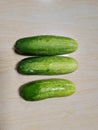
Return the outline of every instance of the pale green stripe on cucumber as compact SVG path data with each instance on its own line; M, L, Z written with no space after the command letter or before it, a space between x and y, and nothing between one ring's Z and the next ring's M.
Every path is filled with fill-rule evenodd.
M58 55L71 53L77 50L78 46L77 42L73 39L68 37L60 36L46 35L42 35L40 36L34 36L30 37L22 38L16 41L15 48L16 51L21 54L28 55L44 55L42 56L47 55Z
M23 99L27 100L28 101L35 101L44 99L48 98L57 97L63 97L71 95L75 92L75 85L72 81L64 79L43 79L45 80L40 80L31 82L26 84L21 87L19 93L20 91L20 96L24 98Z
M46 56L42 57L32 57L24 59L19 62L17 66L17 71L22 74L29 75L54 75L67 74L73 72L77 69L78 65L77 61L74 58L61 56Z

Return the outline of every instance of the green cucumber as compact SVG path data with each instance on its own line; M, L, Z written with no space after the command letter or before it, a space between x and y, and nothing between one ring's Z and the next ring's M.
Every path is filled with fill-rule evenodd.
M27 100L28 101L35 101L44 99L48 98L57 97L61 97L68 96L74 93L75 91L75 86L73 82L65 79L46 79L44 80L40 80L31 82L26 84L21 87L19 93L20 91L20 96L24 98L23 99Z
M30 37L22 38L16 41L15 48L16 52L17 52L21 54L30 55L55 55L66 54L71 53L75 51L76 51L78 46L76 41L73 39L68 37L60 36L44 35L40 35L42 36L34 36Z
M32 57L24 59L19 62L17 66L17 71L22 74L29 75L52 75L67 74L72 72L76 70L78 65L76 60L70 57L58 56L46 56L42 57Z

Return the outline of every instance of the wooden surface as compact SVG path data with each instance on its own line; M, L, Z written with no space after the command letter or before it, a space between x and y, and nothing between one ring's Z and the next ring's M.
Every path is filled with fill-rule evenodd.
M0 130L98 130L98 0L1 0L0 3ZM59 76L24 76L17 73L15 69L17 62L25 57L14 53L13 48L16 40L23 37L31 36L41 34L45 34L62 35L71 37L77 40L79 46L79 50L69 55L77 59L79 63L79 67L77 71L71 74ZM19 87L24 83L38 79L50 78L51 77L58 77L67 79L71 80L76 83L77 90L75 94L71 96L63 98L59 98L49 99L41 101L35 102L27 102L20 98L18 92Z

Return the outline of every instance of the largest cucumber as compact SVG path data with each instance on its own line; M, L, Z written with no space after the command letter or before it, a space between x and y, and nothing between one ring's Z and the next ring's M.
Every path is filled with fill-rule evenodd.
M73 82L68 80L62 79L48 79L46 80L40 80L31 82L24 85L20 88L20 95L26 100L31 101L40 100L48 98L57 97L61 97L68 96L74 93L75 91L75 86Z
M17 68L18 72L23 74L32 75L36 74L37 76L37 74L40 75L54 75L65 74L70 73L76 70L77 68L77 61L74 59L70 57L56 56L45 56L43 57L33 57L24 59L18 63Z
M73 39L68 37L60 36L44 35L40 35L42 36L36 36L23 38L16 41L15 48L16 51L22 54L29 55L56 55L65 54L73 52L77 49L77 45L78 46L76 41Z

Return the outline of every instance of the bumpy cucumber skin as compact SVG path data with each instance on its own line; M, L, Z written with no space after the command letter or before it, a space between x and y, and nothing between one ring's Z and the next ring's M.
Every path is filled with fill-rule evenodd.
M77 69L78 65L76 60L70 57L56 56L47 56L43 57L39 57L27 58L20 61L17 66L17 71L22 74L27 75L52 75L67 74L73 72Z
M66 54L71 53L77 50L78 46L77 42L73 39L68 37L60 36L44 35L40 35L42 36L36 36L23 38L16 41L15 48L16 52L17 52L21 54L30 55L44 55L42 56L49 55L55 55Z
M40 80L31 82L24 85L20 88L20 96L24 98L23 99L27 100L28 101L35 101L44 99L48 98L57 97L63 97L71 95L75 92L75 84L71 81L64 79L48 79L44 80Z

